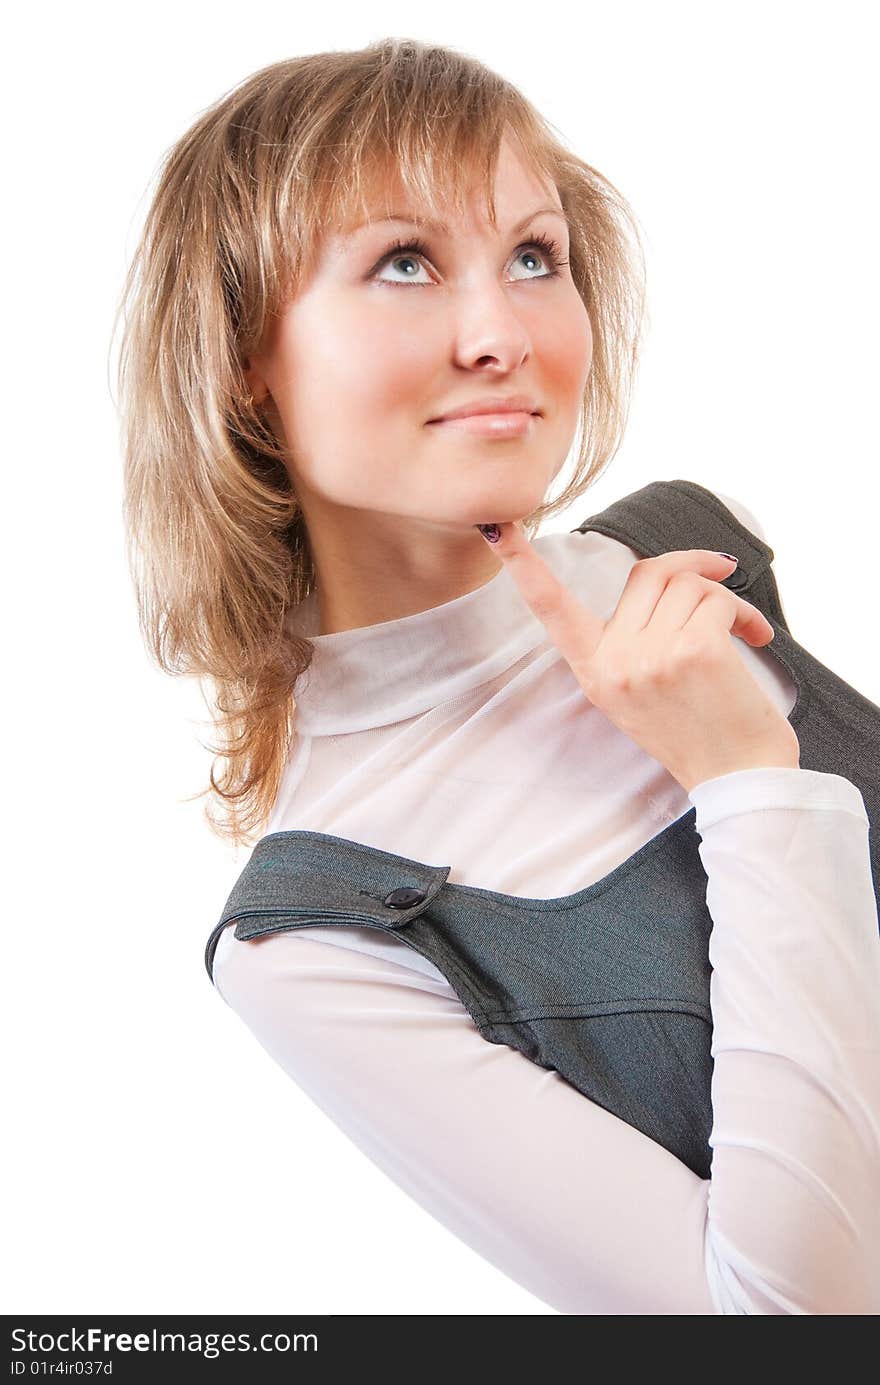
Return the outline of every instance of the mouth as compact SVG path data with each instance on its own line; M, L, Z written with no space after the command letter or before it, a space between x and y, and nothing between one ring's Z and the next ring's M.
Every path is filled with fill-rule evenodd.
M489 417L505 414L523 414L531 416L540 416L541 411L533 395L507 391L494 394L486 392L473 395L470 400L463 400L449 407L445 413L427 421L444 423L481 416Z
M531 431L542 416L539 412L516 410L461 415L450 418L440 418L429 421L429 425L489 437L517 437Z

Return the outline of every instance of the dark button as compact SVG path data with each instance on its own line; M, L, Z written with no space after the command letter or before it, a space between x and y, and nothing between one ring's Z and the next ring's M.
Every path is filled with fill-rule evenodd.
M746 573L741 567L737 567L730 575L720 583L732 590L738 590L742 588L747 584L748 578Z
M398 909L407 909L424 901L425 893L413 887L400 887L389 893L382 901L387 907Z

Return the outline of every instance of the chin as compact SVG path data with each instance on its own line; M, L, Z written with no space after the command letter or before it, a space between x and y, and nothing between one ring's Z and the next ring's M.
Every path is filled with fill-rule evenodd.
M499 491L497 499L490 497L472 511L471 524L500 524L511 523L520 524L544 503L546 490L523 496L511 503L510 493L504 494Z

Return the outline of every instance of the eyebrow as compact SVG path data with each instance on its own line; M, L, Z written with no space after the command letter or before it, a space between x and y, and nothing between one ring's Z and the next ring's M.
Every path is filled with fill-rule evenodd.
M406 211L392 212L386 217L360 222L346 234L350 237L366 227L393 221L407 222L413 225L438 233L449 234L449 228L445 223L413 216ZM517 234L539 215L546 214L554 215L567 224L567 219L561 210L553 205L537 208L511 228L510 234Z

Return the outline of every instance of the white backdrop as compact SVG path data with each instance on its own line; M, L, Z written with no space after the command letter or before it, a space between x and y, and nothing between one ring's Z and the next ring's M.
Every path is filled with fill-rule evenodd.
M635 209L646 239L650 319L627 438L612 466L577 509L548 526L565 530L651 480L684 477L742 500L765 527L790 628L796 639L874 702L880 702L875 583L878 462L877 89L872 7L862 3L589 3L565 11L511 3L489 7L449 0L440 10L375 0L362 14L253 0L246 7L218 1L111 10L91 4L18 12L4 84L6 485L7 770L4 1006L8 1133L4 1146L4 1312L421 1314L553 1314L429 1217L358 1151L271 1060L210 984L202 962L205 941L245 860L210 833L191 795L207 783L211 729L198 687L154 672L141 644L124 560L118 428L109 356L113 314L159 160L201 110L262 65L301 53L360 46L384 35L430 39L475 55L518 84L576 150L615 182Z

